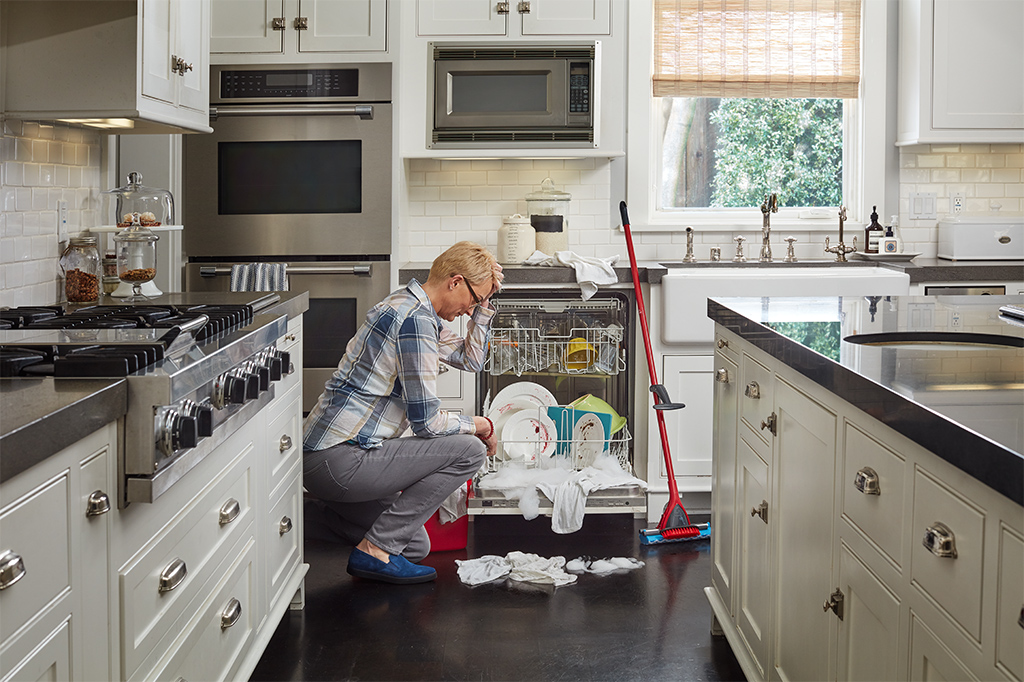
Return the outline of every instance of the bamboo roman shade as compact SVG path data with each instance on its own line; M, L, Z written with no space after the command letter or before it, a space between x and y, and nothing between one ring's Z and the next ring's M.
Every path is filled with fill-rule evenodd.
M653 92L654 96L711 97L809 97L854 98L858 96L859 72L860 0L655 0Z

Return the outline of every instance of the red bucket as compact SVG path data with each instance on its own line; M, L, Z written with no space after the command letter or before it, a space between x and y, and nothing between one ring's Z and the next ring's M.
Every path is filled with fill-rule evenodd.
M469 519L468 514L450 523L441 523L438 510L427 521L424 526L430 539L432 552L437 551L449 551L466 549L468 541L468 527ZM467 483L467 490L471 484Z

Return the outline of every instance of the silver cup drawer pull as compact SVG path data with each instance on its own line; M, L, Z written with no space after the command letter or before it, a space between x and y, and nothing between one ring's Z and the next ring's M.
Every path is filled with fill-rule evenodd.
M930 552L939 557L946 558L957 558L957 553L954 534L946 525L936 521L935 523L927 527L923 539L923 544Z
M721 368L715 371L715 380L720 383L728 384L730 380L728 370L724 368Z
M232 497L223 504L219 511L219 525L224 526L234 521L240 513L240 503Z
M171 591L180 585L187 575L187 568L185 562L178 557L161 572L159 580L159 592L163 593Z
M221 629L226 629L231 627L237 622L241 615L242 611L241 605L238 599L232 598L224 609L221 614Z
M26 569L22 557L11 550L6 550L0 554L0 590L7 589L23 578L26 574Z
M87 500L87 504L86 517L98 516L104 514L110 510L109 496L101 490L96 490L90 494Z
M752 399L760 399L760 389L759 384L755 381L750 381L745 388L744 393L745 396Z
M286 434L281 436L279 443L279 449L282 453L286 451L291 449L293 445L293 441L289 435Z
M284 516L279 523L279 534L284 535L292 530L292 522L290 518L286 516Z
M862 467L856 474L854 480L854 488L865 495L880 495L879 476L871 467Z

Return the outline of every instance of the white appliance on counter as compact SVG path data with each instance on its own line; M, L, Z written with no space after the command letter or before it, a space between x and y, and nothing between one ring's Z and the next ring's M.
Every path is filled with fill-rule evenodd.
M712 456L714 362L714 324L707 315L708 297L837 296L868 296L905 295L909 293L910 279L906 272L883 267L835 266L824 263L819 266L788 267L778 265L748 266L675 267L662 277L660 284L652 284L649 317L653 344L661 380L674 400L685 404L686 408L665 414L678 487L688 511L700 513L710 511ZM648 519L657 521L667 498L667 477L658 444L659 439L655 420L649 419L646 452L638 451L635 455L638 471L646 471L649 488ZM646 458L646 467L639 461Z
M938 221L938 243L937 254L938 258L953 260L1024 260L1024 216L949 216Z

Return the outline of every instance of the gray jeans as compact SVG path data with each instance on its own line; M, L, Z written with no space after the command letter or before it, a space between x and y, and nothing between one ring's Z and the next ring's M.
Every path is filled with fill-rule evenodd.
M364 538L392 555L402 554L411 561L422 559L429 551L429 543L423 525L453 491L460 487L480 469L486 456L486 446L477 436L464 434L430 439L410 437L385 440L380 448L365 450L356 445L342 444L318 451L305 451L303 461L305 489L324 503L332 529L355 543Z

